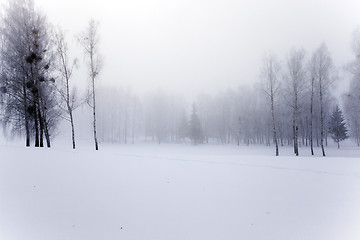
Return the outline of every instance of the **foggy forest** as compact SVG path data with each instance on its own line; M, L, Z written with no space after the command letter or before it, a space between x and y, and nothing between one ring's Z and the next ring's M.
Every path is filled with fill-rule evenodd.
M249 145L258 144L276 147L276 155L279 154L278 146L290 145L294 147L294 154L299 155L299 147L308 149L313 153L313 147L320 147L325 157L325 149L330 139L338 143L350 137L360 146L360 109L357 103L360 97L360 30L354 30L352 43L353 57L346 66L339 69L334 66L331 53L324 42L311 54L301 47L289 49L287 55L280 59L274 52L265 52L258 73L258 82L252 85L246 85L213 94L201 94L190 100L178 95L174 96L161 89L141 95L129 87L101 84L101 69L106 66L102 60L100 43L101 37L98 29L101 25L95 20L90 20L84 31L76 36L67 36L61 28L55 28L48 20L45 14L35 9L32 1L12 1L8 5L2 18L1 33L2 44L1 53L1 120L7 134L25 137L25 146L50 147L52 141L60 131L71 131L72 140L68 142L75 150L76 142L76 125L91 123L96 150L99 142L123 143L127 144L143 141L203 144L211 142L224 144ZM73 73L77 68L79 59L83 59L88 78L88 87L84 89L75 88ZM338 76L338 71L348 71L350 78L349 90L340 97L335 97L332 92L340 80ZM68 43L70 37L76 38L85 55L70 59ZM86 112L86 107L92 110L87 119L82 117L74 118L75 111ZM331 119L337 108L343 120L332 126ZM64 120L69 122L69 129L59 128L59 123ZM344 127L338 132L330 130L336 127L341 128L342 123Z
M360 19L354 26L352 21L360 12L360 5L352 0L326 2L319 0L309 1L260 0L252 1L186 0L84 1L0 0L0 146L0 240L94 240L101 239L212 240L227 239L282 240L297 239L320 240L360 240Z

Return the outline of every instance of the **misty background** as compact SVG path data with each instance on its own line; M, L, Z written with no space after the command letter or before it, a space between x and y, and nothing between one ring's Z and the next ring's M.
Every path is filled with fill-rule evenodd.
M270 239L285 240L297 238L319 240L360 239L360 160L360 0L333 1L317 0L294 1L282 0L231 1L227 0L160 0L96 1L0 0L0 126L0 224L0 239L17 240L168 239Z
M236 88L240 85L250 85L259 79L259 67L265 51L272 51L282 59L291 47L303 47L307 53L307 58L323 41L327 44L335 65L340 71L340 80L337 85L342 89L348 87L342 68L352 57L350 46L352 32L360 24L360 2L355 0L304 0L289 1L285 0L225 1L204 0L146 1L147 0L117 1L104 0L100 1L36 0L36 7L42 9L54 25L59 25L66 29L71 42L71 53L81 60L83 56L79 46L71 37L82 31L91 17L100 21L100 50L105 62L98 84L113 84L131 88L140 94L160 88L170 93L180 94L187 98L193 98L200 93L213 93L230 88ZM75 74L73 83L86 84L86 67L82 67Z
M327 46L336 69L337 80L331 87L332 93L337 99L331 106L341 103L341 97L349 88L350 75L343 67L354 59L351 47L352 34L360 22L360 3L356 1L287 1L283 0L271 1L168 1L56 1L36 0L35 7L45 13L50 23L65 29L70 48L70 57L79 59L79 67L72 76L71 85L78 88L80 96L84 95L89 84L88 68L84 63L84 54L76 39L88 24L89 19L93 18L100 22L99 31L100 40L99 49L103 62L103 67L96 81L96 87L99 92L99 108L100 134L103 141L113 134L123 135L130 134L131 129L127 128L130 121L138 128L137 132L148 136L146 122L163 125L162 120L178 129L182 123L189 120L192 102L196 102L199 107L199 115L204 129L209 117L206 112L208 108L220 113L235 101L239 101L238 96L246 96L240 104L245 109L255 103L246 103L247 99L256 94L253 88L260 80L260 69L265 54L271 52L276 54L283 66L290 50L294 47L305 49L306 62L323 42ZM75 123L79 139L88 139L91 135L91 112L85 105L75 112ZM68 124L62 121L56 135L64 135L68 138ZM235 116L229 116L239 110L230 109L228 118L233 118L231 125L237 125ZM170 118L161 119L162 112L169 114ZM168 102L167 106L160 106L162 102ZM143 119L141 124L136 123L137 119ZM259 116L267 112L260 110ZM114 128L119 128L116 134Z

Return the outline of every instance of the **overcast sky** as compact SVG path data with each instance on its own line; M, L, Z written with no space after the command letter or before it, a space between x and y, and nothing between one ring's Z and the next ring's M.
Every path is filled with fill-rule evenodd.
M69 31L69 35L77 33L86 27L88 20L92 17L100 21L101 37L101 51L104 58L104 69L99 80L106 84L111 82L125 86L130 86L136 91L143 91L160 87L165 90L184 93L213 92L230 87L252 83L258 79L259 66L264 52L269 50L277 54L282 60L291 47L304 47L309 55L323 42L327 43L337 67L341 67L351 59L350 42L352 32L360 23L360 0L248 0L244 1L220 0L122 0L118 1L104 0L35 0L36 6L44 10L52 23L60 25Z

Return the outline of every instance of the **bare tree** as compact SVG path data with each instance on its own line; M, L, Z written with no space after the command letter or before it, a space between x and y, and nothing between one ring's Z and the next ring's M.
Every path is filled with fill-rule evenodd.
M305 79L306 71L304 62L305 58L305 51L302 49L292 49L288 57L287 62L287 70L285 78L286 80L286 87L289 99L288 102L292 110L292 123L293 139L294 153L297 157L299 154L298 144L299 126L298 122L299 120L299 112L301 105L300 101L301 101L305 85Z
M310 133L309 140L310 144L311 154L314 155L313 144L313 129L314 111L314 88L315 80L314 76L311 76L311 84L310 101L310 128L309 126Z
M326 45L322 44L315 52L312 57L311 64L312 76L317 83L319 97L320 117L320 144L322 151L322 155L325 156L324 144L325 132L325 121L324 123L325 115L325 107L326 95L328 94L329 88L335 79L335 71L330 54Z
M276 156L279 156L279 152L277 132L276 128L275 109L275 99L277 95L280 85L279 76L281 68L279 63L276 57L273 54L269 53L264 57L261 69L262 89L266 94L270 103L270 109L272 125L273 140L275 144L276 152Z
M77 97L75 88L71 88L70 83L74 69L77 65L77 60L75 59L70 63L69 56L68 44L65 38L63 30L59 28L55 34L56 47L57 61L57 68L60 74L60 78L56 86L62 101L61 101L60 105L62 109L66 114L66 116L63 116L64 119L70 122L71 127L72 139L72 148L74 149L76 148L75 135L74 120L73 113L76 108L80 106L80 102L79 102Z
M30 146L30 134L34 132L35 147L44 147L44 134L49 148L50 146L50 131L56 126L56 112L54 108L56 99L54 95L52 72L53 54L52 47L52 40L50 34L50 26L45 15L40 12L34 10L34 4L32 0L17 0L13 1L9 1L5 9L5 13L2 18L1 31L2 46L0 55L2 68L1 73L2 105L4 115L2 119L5 124L11 124L14 131L20 134L25 127L26 141L26 146Z
M354 59L346 66L346 70L351 73L351 78L349 90L343 97L346 116L350 130L350 135L355 139L358 146L360 146L360 106L359 102L360 98L360 27L353 32L352 41L352 45L351 45L354 56Z
M98 145L96 123L96 100L95 81L99 74L102 67L102 62L101 57L99 53L98 47L99 43L98 24L95 20L91 19L89 23L87 30L79 36L79 42L82 46L84 50L85 54L87 58L87 63L89 67L90 83L90 90L88 95L88 99L87 104L92 108L93 114L93 129L95 145L95 149L97 150L99 149Z

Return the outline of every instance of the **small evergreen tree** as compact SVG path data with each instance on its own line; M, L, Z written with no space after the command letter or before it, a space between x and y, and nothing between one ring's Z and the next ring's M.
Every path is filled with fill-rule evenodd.
M329 132L333 140L337 143L339 149L340 147L340 146L339 142L344 140L348 138L347 131L348 133L348 131L345 125L345 119L343 116L342 112L339 108L338 105L330 118L329 127Z
M197 111L195 105L193 104L192 108L192 112L189 123L189 138L193 141L194 145L195 145L199 144L203 142L203 136L200 119L198 115L197 116Z

